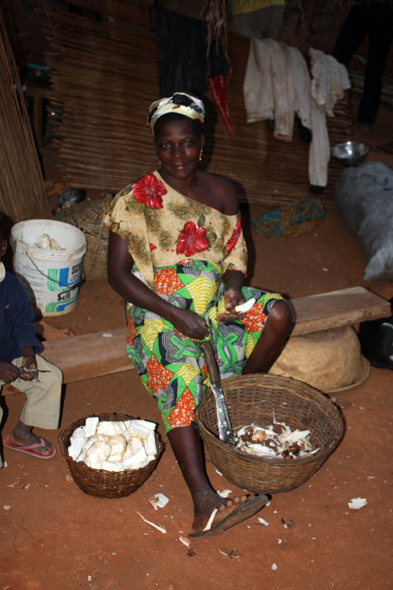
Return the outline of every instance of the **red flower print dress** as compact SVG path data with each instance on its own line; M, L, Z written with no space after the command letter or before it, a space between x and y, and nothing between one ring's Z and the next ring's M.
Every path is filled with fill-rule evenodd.
M125 240L135 264L133 273L158 294L174 306L191 310L205 318L210 328L210 338L216 353L221 378L240 375L266 323L271 307L281 296L249 287L242 288L245 299L256 298L256 303L242 321L232 321L219 325L215 317L224 310L223 297L225 291L222 276L226 270L239 270L245 273L247 266L247 252L241 228L240 215L228 216L182 195L165 183L158 173L147 175L121 191L113 200L104 218L111 229ZM147 390L157 401L167 431L193 422L195 410L208 383L206 367L197 342L180 334L171 323L150 311L126 302L128 325L127 351Z

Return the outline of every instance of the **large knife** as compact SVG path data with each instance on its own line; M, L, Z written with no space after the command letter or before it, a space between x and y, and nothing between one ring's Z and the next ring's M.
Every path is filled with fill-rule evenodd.
M232 445L236 445L236 443L232 430L222 386L216 361L211 343L207 340L200 343L200 347L205 358L211 385L211 389L215 398L219 436L220 440Z

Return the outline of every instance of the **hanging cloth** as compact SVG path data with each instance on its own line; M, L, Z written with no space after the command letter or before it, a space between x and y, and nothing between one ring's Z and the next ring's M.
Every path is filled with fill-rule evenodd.
M226 69L226 58L220 42L212 41L209 54L209 59L207 59L207 27L204 22L159 7L155 7L161 97L171 96L176 91L193 92L199 94L208 91L208 77L214 77L219 74L224 74Z
M157 6L155 8L159 69L160 95L164 97L170 96L175 92L181 91L201 94L208 91L210 87L216 106L222 117L229 132L233 135L225 91L224 76L227 64L226 57L219 39L214 39L210 46L209 54L207 58L207 27L205 22L176 13Z
M229 112L226 95L225 87L225 83L224 76L219 74L213 78L208 79L209 86L216 106L219 111L228 130L232 137L234 138L234 133L230 117Z

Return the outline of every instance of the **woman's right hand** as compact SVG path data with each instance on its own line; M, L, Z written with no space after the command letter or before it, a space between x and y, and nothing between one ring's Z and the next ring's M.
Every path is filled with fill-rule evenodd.
M209 330L207 324L203 318L193 311L181 309L175 307L171 319L167 318L181 334L187 337L200 340L206 338L209 334Z
M209 334L208 326L203 318L193 311L178 308L169 303L154 292L131 273L133 266L133 260L128 251L126 242L117 234L110 232L109 238L108 257L108 276L109 282L113 289L125 299L140 307L147 309L158 315L166 319L182 334L187 337L198 339L206 338Z

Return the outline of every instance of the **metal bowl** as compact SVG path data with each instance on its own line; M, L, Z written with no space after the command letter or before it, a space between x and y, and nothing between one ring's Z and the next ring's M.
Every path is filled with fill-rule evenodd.
M366 158L369 151L370 147L369 145L363 142L355 141L350 141L343 143L339 144L332 148L331 153L332 156L345 167L348 167L361 164Z

